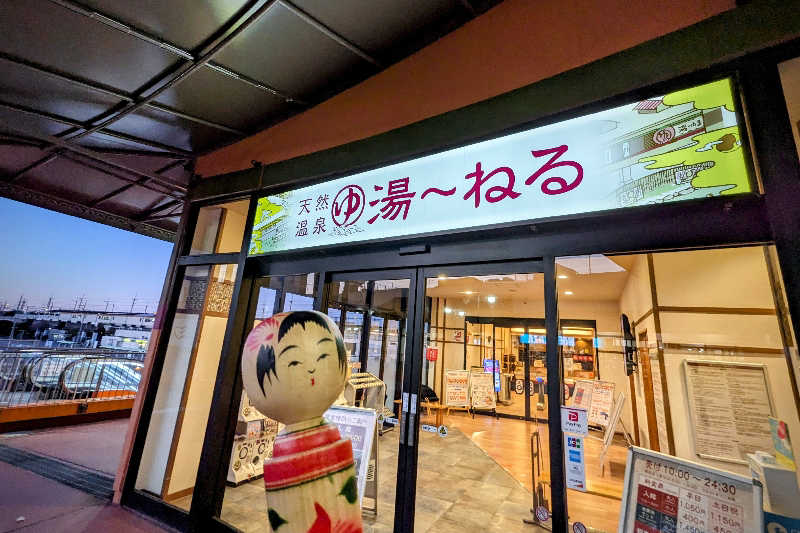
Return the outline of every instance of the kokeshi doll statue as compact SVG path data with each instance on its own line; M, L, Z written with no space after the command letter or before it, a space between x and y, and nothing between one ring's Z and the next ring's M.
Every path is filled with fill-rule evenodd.
M276 438L272 458L264 462L264 478L270 527L277 533L361 533L362 526L351 440L342 438L336 426L326 423L322 416L343 390L348 373L348 360L340 330L329 317L316 311L298 311L274 315L258 324L247 337L242 359L242 373L244 386L252 404L263 414L287 425Z

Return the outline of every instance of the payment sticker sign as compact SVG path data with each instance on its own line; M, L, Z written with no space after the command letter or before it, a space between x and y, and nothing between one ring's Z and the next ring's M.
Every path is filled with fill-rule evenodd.
M561 406L561 427L563 432L579 435L586 435L588 432L588 413L586 409L573 407Z
M566 483L568 488L582 491L586 491L585 461L584 452L584 441L583 437L571 435L564 435L565 441Z

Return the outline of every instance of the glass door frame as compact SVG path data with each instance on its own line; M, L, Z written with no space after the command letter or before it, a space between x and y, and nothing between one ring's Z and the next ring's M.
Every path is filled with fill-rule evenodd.
M408 298L405 322L406 331L403 335L405 343L401 397L401 416L400 420L395 501L394 532L399 533L405 531L413 531L413 498L409 500L409 490L413 490L416 480L416 464L415 443L418 435L417 398L423 362L413 355L417 353L417 336L416 326L419 321L415 319L420 300L418 291L419 285L419 268L402 268L358 271L324 271L324 283L321 294L317 295L318 305L314 307L321 312L326 313L329 305L328 296L329 283L344 281L369 281L405 279L409 280ZM371 303L368 299L363 310L364 316L363 323L367 325L362 332L359 359L362 365L362 370L366 370L366 356L369 346L364 342L368 334L368 326L371 320L370 307ZM347 306L341 306L343 317Z

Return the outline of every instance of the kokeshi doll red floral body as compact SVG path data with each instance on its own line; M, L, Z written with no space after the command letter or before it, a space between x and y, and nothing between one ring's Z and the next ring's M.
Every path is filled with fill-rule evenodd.
M252 404L264 415L287 425L275 440L272 458L264 462L264 477L270 526L277 533L361 533L362 527L351 441L341 437L336 426L326 423L322 416L343 390L347 375L347 356L341 334L334 322L324 314L314 311L297 311L278 314L261 322L248 334L242 358L242 373L244 386Z

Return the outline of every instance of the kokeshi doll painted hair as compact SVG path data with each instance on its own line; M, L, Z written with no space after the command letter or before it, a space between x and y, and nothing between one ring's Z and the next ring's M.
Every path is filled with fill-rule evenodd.
M242 358L243 383L251 403L263 414L287 425L275 440L272 458L264 462L264 477L270 526L277 533L360 533L362 526L351 442L341 437L337 428L325 422L322 416L342 392L347 378L348 358L340 331L330 317L315 311L296 311L276 315L261 322L248 334Z

